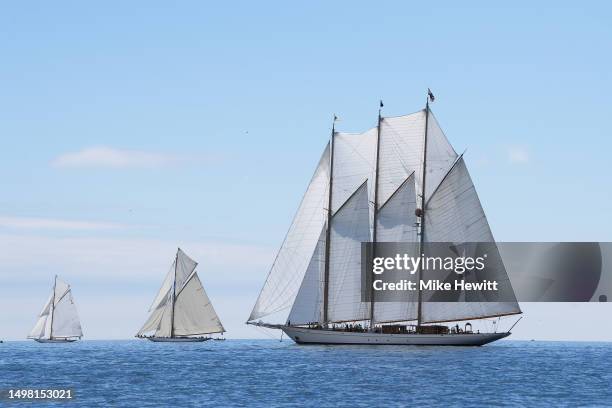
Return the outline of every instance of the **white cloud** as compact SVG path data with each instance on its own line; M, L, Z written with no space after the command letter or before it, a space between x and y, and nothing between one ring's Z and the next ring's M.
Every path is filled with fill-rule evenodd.
M530 158L529 152L526 148L518 146L512 146L507 149L507 155L509 163L518 164L525 163L529 162Z
M0 228L22 229L33 230L41 230L39 229L51 230L107 230L124 228L121 224L100 222L76 220L71 220L44 218L12 217L0 216Z
M116 169L125 168L152 168L161 167L175 163L181 160L178 156L169 154L131 150L124 150L102 146L86 148L76 152L71 152L63 154L57 157L52 161L52 165L56 167L69 168L82 168L86 167L93 168L112 168Z

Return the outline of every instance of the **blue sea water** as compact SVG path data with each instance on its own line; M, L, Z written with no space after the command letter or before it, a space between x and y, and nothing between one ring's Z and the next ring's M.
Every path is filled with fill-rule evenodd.
M237 340L184 344L167 344L136 341L84 341L72 344L40 344L33 342L11 342L0 344L0 391L15 388L72 388L74 400L59 402L34 402L29 406L88 407L108 406L115 407L186 407L279 406L312 407L345 406L349 407L410 406L612 406L612 343L582 343L502 341L480 348L393 346L299 346L290 341L264 340ZM9 401L5 398L0 401L0 406L25 406L29 403Z

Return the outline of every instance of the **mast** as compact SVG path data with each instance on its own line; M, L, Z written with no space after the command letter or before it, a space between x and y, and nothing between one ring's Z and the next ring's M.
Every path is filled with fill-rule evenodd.
M178 265L178 256L180 249L181 248L178 248L175 259L174 278L172 288L172 299L171 320L171 325L170 338L174 337L174 324L175 304L176 282L177 269Z
M380 142L380 133L382 117L381 116L381 110L383 106L383 103L381 99L379 106L377 126L377 139L375 168L374 189L374 204L373 227L372 245L373 253L373 259L375 256L375 250L377 239L378 192L379 164ZM372 283L370 286L370 330L374 330L374 306L375 308L374 289Z
M324 292L323 301L323 325L327 327L328 317L329 287L329 270L331 226L332 212L332 197L333 175L334 142L336 114L334 115L331 135L330 138L330 157L328 203L326 233L325 248L324 271L324 286L323 290Z
M422 185L421 200L420 223L420 235L419 256L424 248L425 213L425 208L426 178L427 144L428 123L429 109L429 103L430 93L428 89L428 94L426 102L425 113L426 113L425 122L424 141L423 158ZM419 265L417 277L418 293L417 316L417 328L421 327L422 317L422 292L421 288L422 270L422 266L420 263Z
M55 302L56 287L57 279L57 275L55 275L54 279L53 292L51 308L51 319L50 328L49 339L52 339L53 323L54 316Z

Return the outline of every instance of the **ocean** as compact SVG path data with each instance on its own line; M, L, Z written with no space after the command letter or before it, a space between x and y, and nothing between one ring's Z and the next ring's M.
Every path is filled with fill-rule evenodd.
M73 399L56 402L35 401L29 406L86 407L209 407L255 406L260 407L300 407L459 406L612 406L612 343L540 342L502 341L478 348L398 346L299 346L288 340L231 340L184 344L132 341L84 341L72 344L39 344L32 341L0 343L0 389L3 393L0 406L26 406L25 402L6 399L8 389L72 389Z

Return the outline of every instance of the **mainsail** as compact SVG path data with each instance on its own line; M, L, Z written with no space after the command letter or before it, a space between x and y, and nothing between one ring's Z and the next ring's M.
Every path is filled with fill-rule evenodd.
M154 301L149 310L149 317L137 335L142 336L152 332L154 337L186 337L199 335L226 332L223 327L209 299L195 270L197 262L188 257L179 247L174 261Z
M55 276L54 288L48 300L39 315L39 319L27 338L34 339L57 339L80 338L83 336L82 330L72 295L70 286Z
M302 325L315 322L325 325L332 323L369 320L370 324L417 320L421 323L464 320L520 313L499 253L490 255L488 277L495 278L510 295L504 302L497 302L485 297L467 302L427 302L426 306L415 292L406 291L402 298L392 302L377 302L374 293L371 302L363 302L361 287L361 242L395 242L411 244L416 254L425 242L495 242L465 165L448 141L428 105L424 110L404 116L379 118L379 125L363 133L353 134L332 131L331 142L326 148L287 235L248 320L252 322L263 317L282 321L283 311L288 325ZM425 202L425 217L415 215ZM425 225L418 227L424 218Z

